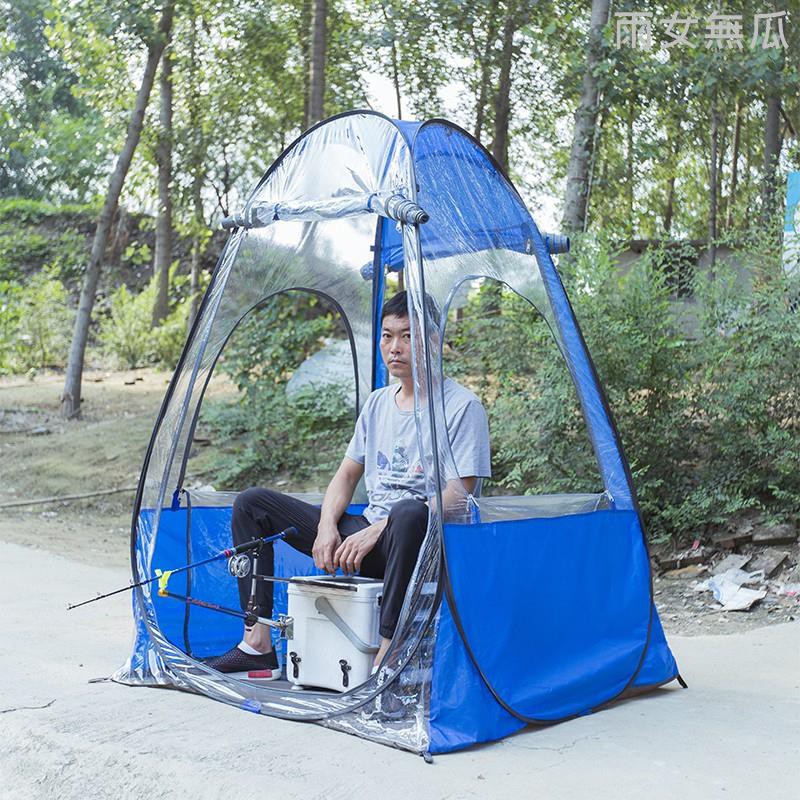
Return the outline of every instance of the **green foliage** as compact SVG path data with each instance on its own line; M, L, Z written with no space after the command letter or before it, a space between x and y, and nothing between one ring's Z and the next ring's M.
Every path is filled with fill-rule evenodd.
M43 270L31 277L25 286L0 280L0 307L2 319L0 323L0 373L25 372L50 367L64 366L69 346L73 314L70 308L68 295L62 283L51 270Z
M14 353L17 329L21 313L20 295L22 290L20 285L14 282L0 279L0 375L8 374L14 371Z
M110 357L122 368L132 369L145 365L151 358L151 345L150 336L153 302L155 294L154 284L152 281L148 287L137 295L132 294L123 283L112 295L109 302L109 314L101 321L97 338L103 352Z
M796 368L800 354L800 317L788 307L789 286L781 278L779 252L763 240L754 240L751 250L738 253L743 269L738 275L719 261L713 276L701 272L695 277L694 297L680 302L671 291L672 263L677 254L653 247L625 274L609 266L608 247L601 242L586 240L578 244L571 293L589 347L606 390L633 470L635 483L650 535L658 540L670 537L681 540L709 533L745 508L757 508L777 519L793 519L800 511L797 440L800 385Z
M64 203L56 204L41 200L37 200L24 197L9 197L0 199L0 222L32 225L45 223L55 217L62 218L73 218L87 220L91 220L97 210L93 205Z
M576 395L563 360L544 317L526 301L508 290L498 292L499 285L490 283L474 293L458 318L454 316L447 325L444 361L445 373L471 387L479 396L488 414L492 441L492 480L485 483L484 493L528 494L601 491L602 487Z
M0 229L0 279L12 280L21 278L25 270L43 262L47 258L50 248L50 241L47 237L35 231L24 228L9 228Z
M147 365L158 365L174 369L186 338L188 303L174 298L175 287L185 282L185 278L178 279L174 267L170 274L170 282L173 292L169 314L158 327L152 328L152 316L157 287L154 277L139 294L132 294L124 284L117 288L109 299L108 314L101 319L97 337L102 352L121 368L132 369Z
M204 411L204 421L219 434L220 440L229 444L228 451L219 454L215 472L218 485L236 487L268 481L283 472L288 472L294 481L302 481L317 473L330 474L342 457L354 423L353 409L348 397L348 386L326 386L320 389L308 387L289 398L286 393L286 386L295 369L338 331L334 317L315 296L296 292L272 298L242 322L224 352L220 366L241 391L238 401L222 405L210 403Z
M93 211L90 207L73 205L55 206L49 203L21 198L0 199L0 279L23 282L28 275L43 267L49 268L52 276L73 284L82 273L88 256L88 244L86 235L76 228L77 224L84 223L91 218Z
M89 255L89 244L85 235L73 229L67 229L51 243L49 255L49 268L64 282L70 284L76 284L83 274Z
M696 485L686 499L687 508L678 509L684 516L696 506L702 509L710 522L721 523L741 509L757 508L778 519L800 514L800 402L800 379L796 368L800 360L800 315L790 310L786 298L797 295L797 288L774 274L771 279L758 280L750 297L737 289L733 278L721 282L729 290L721 293L713 286L704 287L705 302L703 356L695 391L695 406L701 421L700 455Z
M174 303L170 312L159 325L151 331L150 336L151 359L154 364L169 369L174 369L179 359L186 340L189 305L187 301L181 300Z
M122 261L132 266L139 267L147 265L152 262L152 254L150 248L146 242L138 244L134 243L127 246L121 257Z
M701 345L691 342L684 334L680 318L681 307L673 300L670 280L678 254L651 247L626 272L615 265L614 252L606 240L585 239L576 246L569 292L630 461L639 499L651 536L660 539L675 531L669 520L670 509L680 500L695 478L690 464L696 445L695 419L691 413L691 393ZM695 519L695 524L702 527L704 520Z

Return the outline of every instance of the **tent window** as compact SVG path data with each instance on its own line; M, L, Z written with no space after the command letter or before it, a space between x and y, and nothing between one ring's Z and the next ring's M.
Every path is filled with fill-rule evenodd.
M187 473L189 486L193 475L209 476L200 483L211 483L218 490L239 490L250 485L269 485L285 491L322 492L340 461L352 432L356 411L356 393L354 364L347 327L341 314L325 298L308 291L293 290L273 296L254 308L240 321L222 351L207 389L196 428Z
M506 495L601 494L603 485L579 401L564 359L545 319L530 303L500 282L486 278L463 283L451 302L443 342L443 372L478 394L488 414L492 452L492 479L483 482L482 496Z

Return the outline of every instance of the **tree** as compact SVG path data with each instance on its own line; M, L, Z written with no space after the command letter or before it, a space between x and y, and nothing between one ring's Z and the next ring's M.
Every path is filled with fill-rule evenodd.
M314 0L311 27L309 92L308 117L305 126L310 126L324 118L326 77L325 73L326 63L327 9L327 0Z
M579 103L575 113L572 143L567 171L567 180L562 228L565 232L585 230L587 206L590 189L589 180L590 168L595 146L595 137L600 101L600 84L597 70L603 54L603 31L609 20L610 0L592 0L590 29L586 50L586 66L583 76Z
M158 205L154 265L154 274L157 280L157 288L153 311L153 327L157 326L168 314L169 273L172 260L172 202L171 191L172 171L173 101L172 78L172 55L168 42L162 57L160 81L160 123L156 155L158 170Z
M105 199L98 221L80 295L67 365L64 389L61 399L61 415L67 419L80 415L82 374L90 321L107 241L113 217L128 170L141 134L146 109L158 65L171 30L173 15L173 0L166 0L161 13L157 29L148 47L146 63L141 82L130 118L124 144L110 179Z
M507 4L499 61L499 74L497 88L493 98L494 124L492 146L492 153L504 171L508 171L509 128L511 97L511 74L514 57L514 36L523 23L525 12L524 3L519 3L515 0L509 0Z
M92 114L80 92L80 76L50 39L52 0L0 0L0 56L4 87L0 94L0 197L19 196L85 202L91 198L98 158L102 158L106 146L103 127Z
M486 17L487 25L483 47L482 57L479 69L478 94L476 99L475 120L473 133L476 139L480 140L484 129L486 108L490 86L492 70L492 63L491 54L496 42L498 19L498 10L499 0L489 0L488 12Z

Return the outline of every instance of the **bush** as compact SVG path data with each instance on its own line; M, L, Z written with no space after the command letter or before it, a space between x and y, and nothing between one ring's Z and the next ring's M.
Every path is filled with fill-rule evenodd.
M138 295L132 294L124 284L118 287L109 299L108 312L100 321L97 339L103 353L110 358L121 368L132 369L147 365L154 365L174 369L180 356L186 337L189 304L176 296L178 288L185 282L185 278L176 278L176 264L170 272L170 312L158 327L152 328L152 316L157 289L155 277Z
M676 254L650 248L626 276L609 264L607 243L588 240L578 245L571 294L589 347L606 390L634 473L634 481L649 533L657 541L669 538L679 541L710 535L744 509L756 509L775 520L792 520L800 511L800 463L798 452L800 385L795 364L800 363L800 317L788 307L791 289L781 277L780 251L768 242L752 239L749 251L739 248L738 255L752 281L752 288L723 264L717 264L713 280L701 275L694 279L695 313L699 315L698 331L688 336L680 305L671 293L672 259Z
M492 479L484 484L483 493L531 494L602 491L602 485L576 395L564 362L544 318L527 301L490 281L472 295L463 311L449 320L445 333L444 369L446 374L469 386L480 397L489 418L492 449Z
M154 364L171 370L175 368L182 352L187 337L189 305L188 301L182 300L176 304L160 325L151 331L151 357Z
M779 252L763 241L754 241L749 251L738 251L756 285L752 288L720 264L712 281L695 279L697 326L687 326L685 306L675 298L676 264L687 260L687 253L652 247L625 272L616 265L614 247L602 238L586 237L576 243L564 276L566 286L613 413L630 463L648 532L654 541L683 540L710 535L741 511L754 508L775 521L794 519L800 512L800 390L800 314L791 311L786 299L799 291L780 279ZM539 493L596 491L600 484L594 455L571 380L543 318L510 292L483 288L472 294L459 320L451 319L446 330L445 371L479 393L489 416L493 454L493 480L485 486L488 493L502 491Z
M44 270L31 277L26 286L8 282L0 282L0 308L2 320L0 324L0 370L9 373L25 372L48 367L59 367L64 365L69 347L73 318L68 295L62 283L54 277L51 270Z
M51 243L49 239L38 232L23 228L5 228L0 231L0 280L21 280L24 274L32 268L47 260L51 251Z
M120 368L134 369L149 363L152 357L151 328L153 304L155 295L154 285L152 281L139 295L132 295L125 285L121 285L112 295L109 302L109 314L101 321L97 338L103 352L114 360Z
M800 361L800 314L791 311L786 299L798 290L780 277L761 282L757 277L752 296L733 291L722 294L709 285L704 288L706 309L701 364L694 391L696 414L700 420L697 448L701 454L695 486L677 511L683 518L692 514L703 515L710 524L720 524L739 511L755 507L777 522L800 514L800 379L797 372Z
M88 220L92 219L98 212L99 208L92 205L76 204L61 204L55 205L50 202L18 197L0 199L0 221L32 225L44 222L51 218L67 216Z
M792 521L800 515L800 313L791 310L787 297L800 297L799 288L782 281L778 249L759 240L737 255L752 277L752 287L718 264L713 281L694 278L693 325L687 325L687 303L676 300L676 274L689 255L670 249L651 247L624 272L617 264L614 247L602 238L586 237L576 243L563 277L613 414L628 458L648 534L655 542L709 537L743 511L754 509L773 521ZM486 492L540 493L598 491L601 486L595 456L569 373L544 318L522 300L491 285L470 293L466 307L449 321L445 334L444 371L479 393L490 419L494 477ZM283 390L294 369L334 333L334 318L315 302L281 296L247 319L224 352L221 364L242 392L239 403L215 408L208 422L234 447L218 462L218 478L232 488L264 481L285 470L298 480L337 463L352 431L352 411L336 392L313 392L289 402Z
M21 313L20 296L23 288L18 284L8 281L0 280L0 376L14 372L14 355L17 329Z

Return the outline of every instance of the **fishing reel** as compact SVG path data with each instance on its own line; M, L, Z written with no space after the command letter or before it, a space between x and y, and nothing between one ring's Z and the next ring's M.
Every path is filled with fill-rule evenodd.
M245 578L250 574L252 567L252 560L249 554L245 553L241 553L230 557L227 562L228 571L234 578Z

